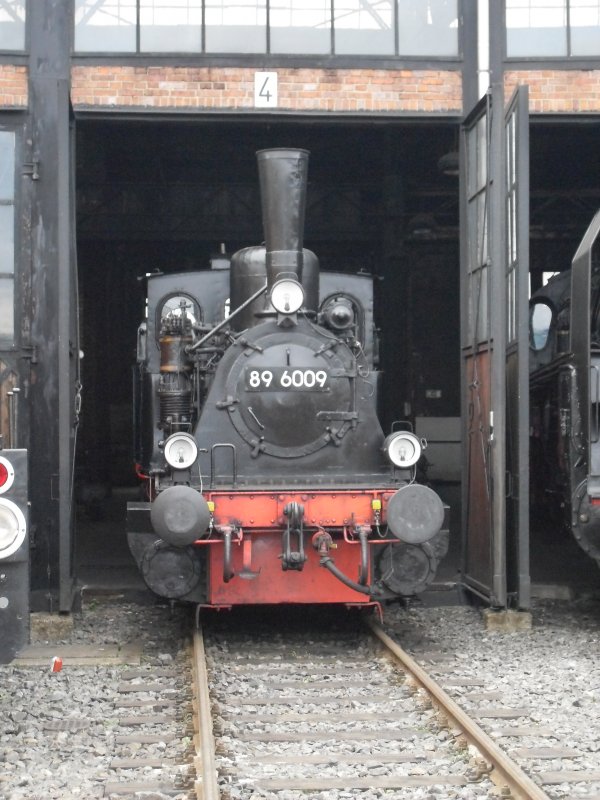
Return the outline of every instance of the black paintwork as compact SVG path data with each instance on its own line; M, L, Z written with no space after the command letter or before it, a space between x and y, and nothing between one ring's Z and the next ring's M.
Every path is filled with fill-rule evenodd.
M600 362L600 267L590 256L600 223L598 214L589 228L573 260L572 268L555 276L532 296L530 304L530 475L532 513L537 517L560 519L585 552L600 563L600 444L599 440ZM532 321L545 306L549 323L546 338L533 328Z
M279 150L258 152L265 236L264 247L245 248L232 256L230 269L148 277L148 320L140 327L135 385L136 455L142 473L151 479L153 493L159 493L184 479L165 462L163 442L172 433L193 433L200 455L185 479L194 489L218 488L245 489L398 489L414 480L415 468L394 469L383 452L384 435L377 414L379 380L377 336L374 323L373 276L363 274L319 273L317 256L303 248L302 234L306 189L307 152ZM128 505L129 546L149 586L158 594L202 602L204 568L189 571L194 549L178 554L159 540L148 522L151 502ZM385 560L386 580L374 569L373 582L381 580L387 594L418 592L432 580L438 560L448 546L448 532L442 521L431 542L404 549L399 556ZM305 302L299 313L276 312L270 300L270 288L283 277L303 283ZM231 322L223 319L228 298L235 299Z

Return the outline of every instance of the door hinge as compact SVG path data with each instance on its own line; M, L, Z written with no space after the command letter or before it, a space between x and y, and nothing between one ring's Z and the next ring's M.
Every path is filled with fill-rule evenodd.
M26 345L21 348L22 351L21 356L22 359L30 360L32 364L38 364L38 349L36 345Z
M40 180L40 174L39 170L40 164L39 160L33 160L32 162L28 162L23 164L23 175L31 177L32 180Z

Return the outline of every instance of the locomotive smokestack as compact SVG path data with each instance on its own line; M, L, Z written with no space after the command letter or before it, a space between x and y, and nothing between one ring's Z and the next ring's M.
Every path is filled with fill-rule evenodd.
M265 237L267 281L270 289L280 273L294 273L298 281L302 281L303 257L303 241L309 152L301 149L274 148L257 152L262 206L263 228Z

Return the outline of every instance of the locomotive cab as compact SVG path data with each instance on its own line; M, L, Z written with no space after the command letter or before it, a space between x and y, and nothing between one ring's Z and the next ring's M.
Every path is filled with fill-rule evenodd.
M600 563L600 274L598 263L592 259L592 248L600 228L600 215L596 214L573 259L572 268L556 275L532 296L530 306L530 478L532 509L537 518L550 512L550 519L562 519L564 529L570 533L585 552Z
M397 430L385 438L377 416L378 375L372 276L319 272L317 256L302 245L308 152L276 149L258 152L265 246L244 248L232 257L230 269L148 277L148 321L140 333L135 378L136 458L147 498L128 507L129 545L147 583L157 594L213 606L253 603L369 603L422 591L431 581L448 544L445 506L431 489L416 482L416 465L425 443L408 430Z

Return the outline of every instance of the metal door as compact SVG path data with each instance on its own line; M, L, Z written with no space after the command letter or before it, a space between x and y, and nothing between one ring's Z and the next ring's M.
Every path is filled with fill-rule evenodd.
M507 306L506 390L507 492L506 535L507 557L507 587L509 598L520 610L530 607L529 538L529 348L528 320L529 270L529 130L528 87L524 86L516 91L507 107L505 115L505 196L506 232L505 263Z
M76 439L79 420L81 391L80 374L80 354L75 209L75 123L69 95L69 87L66 81L58 80L57 85L58 118L62 127L58 139L58 301L58 377L59 471L58 479L59 497L59 606L62 611L71 611L75 579L74 574L74 492Z
M0 258L0 447L13 448L25 445L27 441L26 418L23 414L23 400L27 392L28 369L26 363L31 351L24 340L22 319L18 312L24 303L25 270L27 266L26 257L22 255L22 233L27 223L27 215L23 211L21 183L16 178L20 171L15 169L22 159L22 127L5 125L3 119L0 123L0 159L3 165L3 178L0 182L0 209L2 213L0 224L3 246Z
M527 158L527 139L521 126L526 124L527 93L514 98L505 114L501 84L491 88L461 126L461 365L464 457L463 470L463 579L466 586L495 607L507 606L507 542L510 546L511 577L516 563L516 589L519 605L529 603L527 508L527 415L527 259L524 254L528 246L527 217L523 216L528 194L527 180L522 180L521 169ZM506 234L509 213L511 218L509 251ZM511 407L507 410L507 391Z
M75 588L74 563L74 517L73 500L75 443L78 424L80 399L77 271L75 243L74 123L67 79L34 75L30 82L32 106L37 110L32 119L33 152L39 159L39 177L31 181L32 308L31 334L34 344L33 374L29 401L31 435L29 448L30 474L38 479L30 482L32 525L36 530L37 542L32 554L32 591L45 590L50 608L54 610L57 593L59 611L71 611Z

